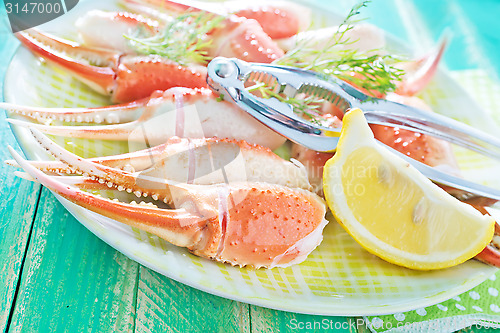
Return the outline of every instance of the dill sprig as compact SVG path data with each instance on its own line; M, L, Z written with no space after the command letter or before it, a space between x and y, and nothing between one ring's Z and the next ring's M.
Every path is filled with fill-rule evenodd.
M315 47L313 39L306 39L299 41L293 49L286 53L284 57L277 59L274 63L280 65L292 66L314 71L328 76L333 75L373 94L383 95L396 89L396 82L400 80L404 72L393 65L400 60L394 56L378 54L376 49L366 53L348 47L355 42L345 34L354 28L355 24L361 21L356 19L362 8L367 6L370 0L361 2L354 6L329 40L325 43L326 47L319 49Z
M257 82L252 86L245 88L249 92L256 92L259 97L266 98L275 98L279 101L291 105L294 112L312 122L319 124L321 123L320 119L321 115L319 109L324 101L323 99L319 99L314 96L304 96L303 98L297 97L289 97L282 93L276 92L273 86L269 86L263 82Z
M129 41L132 48L139 54L153 54L165 57L182 65L188 65L194 63L198 63L205 64L209 59L207 50L211 43L210 39L206 38L207 33L219 25L225 17L203 12L189 12L176 17L162 28L158 33L151 35L143 30L138 30L132 35L124 35Z
M360 14L360 10L371 1L367 0L359 3L354 6L329 40L325 43L326 47L318 49L313 38L305 39L299 42L281 58L277 59L273 63L278 65L291 66L311 70L326 76L335 76L352 84L373 95L383 95L396 89L396 82L400 81L404 72L393 65L400 60L392 55L377 54L377 50L371 50L368 54L348 47L355 42L347 37L346 33L354 28L355 24L363 20L355 18ZM275 98L282 102L292 105L294 112L316 123L322 123L323 119L318 109L324 101L313 96L298 97L290 98L277 93L270 86L262 85L251 87L258 90L260 95L265 98Z

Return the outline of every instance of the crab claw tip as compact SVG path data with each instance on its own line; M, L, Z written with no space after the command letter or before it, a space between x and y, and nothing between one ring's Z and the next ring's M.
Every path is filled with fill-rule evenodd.
M20 176L21 178L33 181L36 181L50 187L58 192L62 193L67 192L63 185L53 180L48 176L34 167L10 146L8 146L8 150L14 159L19 165L27 174Z
M36 179L35 179L25 172L19 171L14 171L14 175L20 178L21 179L36 182Z
M32 135L36 137L44 137L44 136L41 131L40 131L34 127L29 127L29 129Z
M9 152L14 159L19 165L24 166L22 165L26 163L22 163L25 162L24 158L18 153L17 152L13 147L9 145L7 148L8 148Z
M30 127L32 124L28 122L12 118L6 118L6 121L10 123L11 124L20 126L25 127Z
M15 160L14 160L8 159L10 160L6 160L5 159L4 164L11 166L18 166Z

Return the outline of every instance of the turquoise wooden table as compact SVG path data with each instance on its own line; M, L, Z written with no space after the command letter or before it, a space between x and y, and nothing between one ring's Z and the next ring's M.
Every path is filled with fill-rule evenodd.
M0 330L6 332L180 332L213 331L231 332L296 331L299 323L326 322L340 332L362 332L368 330L362 325L356 325L356 318L334 317L305 315L272 310L220 298L178 283L136 263L107 245L88 231L70 215L47 189L15 177L12 169L2 163L0 167L1 184L0 229ZM499 30L500 24L494 21L494 12L498 13L500 4L494 0L478 2L470 1L441 1L422 0L416 1L380 0L373 3L364 11L371 21L410 42L418 48L424 49L438 38L444 27L450 27L456 33L445 60L450 69L484 68L495 78L500 68L493 56L500 54L499 43L492 31ZM2 91L3 77L10 58L18 45L6 24L5 14L1 7L0 26L0 92ZM19 149L1 112L0 117L0 160L8 159L7 144ZM355 1L346 0L334 3L339 11L347 11ZM410 25L405 15L410 11L418 14ZM320 3L325 6L333 5L325 0ZM387 20L388 12L393 19Z

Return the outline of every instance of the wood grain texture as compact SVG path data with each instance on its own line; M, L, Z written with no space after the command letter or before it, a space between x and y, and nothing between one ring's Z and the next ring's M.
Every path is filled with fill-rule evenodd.
M36 184L20 180L13 174L14 168L5 165L2 161L12 158L6 149L0 149L0 195L1 199L0 204L0 321L0 333L5 330L14 298L29 235L34 217L40 186ZM1 26L0 31L2 41L0 45L0 100L2 100L3 86L3 78L8 62L18 44L14 38L6 35L6 27ZM5 119L5 113L0 111L0 141L5 148L10 145L20 150Z
M13 168L0 163L0 176L2 180L0 187L0 196L2 199L0 205L0 282L0 325L0 331L4 331L6 326L12 304L14 299L22 264L28 241L29 235L34 218L36 205L40 186L36 184L21 180L13 175ZM0 126L0 140L3 142L9 142L14 145L13 139L6 134L5 123L1 118L2 126ZM0 150L0 159L3 161L8 157L5 150Z
M134 328L135 305L138 270L138 264L111 248L92 234L71 216L48 190L43 188L24 268L22 274L21 283L9 332L87 332L91 331L106 332L132 332Z
M355 327L355 322L352 323L345 317L319 316L293 313L275 310L254 306L250 306L251 328L252 332L320 332L328 331L341 332L347 332L351 333L356 332ZM284 298L283 302L287 302Z
M245 333L250 332L249 323L248 305L216 296L197 290L165 277L149 269L141 267L138 287L137 300L136 332L140 333L161 332L179 332L183 333L194 332L240 332Z

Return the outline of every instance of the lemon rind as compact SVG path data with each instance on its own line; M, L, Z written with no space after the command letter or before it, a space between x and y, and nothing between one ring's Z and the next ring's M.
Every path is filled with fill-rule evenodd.
M347 113L344 119L345 124L339 142L336 154L324 166L324 189L325 197L334 216L351 236L364 248L369 252L389 262L409 268L424 270L446 268L459 264L473 257L484 249L493 238L495 221L491 216L483 215L471 206L461 202L433 183L407 162L392 153L376 142L360 110L354 110ZM341 194L330 196L330 183L342 187L341 172L334 169L338 166L343 166L352 151L363 147L373 148L394 167L403 170L407 176L416 181L415 185L419 187L433 200L438 200L454 206L459 206L462 213L478 222L478 227L485 228L484 237L468 247L463 243L461 247L463 254L452 257L449 251L441 253L425 254L416 254L401 250L373 236L361 223L357 221L348 205L343 191L339 191ZM344 133L351 132L356 129L356 136Z

